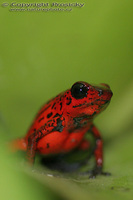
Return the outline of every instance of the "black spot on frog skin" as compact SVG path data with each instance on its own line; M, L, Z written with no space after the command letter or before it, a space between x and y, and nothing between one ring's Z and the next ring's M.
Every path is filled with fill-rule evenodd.
M93 116L97 113L95 111L91 116Z
M78 104L80 105L73 106L73 108L80 107L86 103L82 103L84 104Z
M62 108L62 101L60 104L60 111Z
M48 142L47 144L47 148L51 147L50 146Z
M42 111L37 114L36 118L37 118L48 109L51 105L49 103L49 105L45 107Z
M89 118L91 116L85 115L84 116L78 117L73 118L74 124L79 126L79 125L81 121L81 120Z
M40 122L45 118L43 117L39 119L38 122Z
M71 133L75 130L78 129L79 129L86 125L88 120L90 119L90 116L88 115L84 115L82 116L73 118L73 128L71 128L68 130L70 134ZM82 120L83 120L85 119L87 120L82 122Z
M96 94L94 93L90 93L91 96L94 96Z
M63 116L58 113L57 113L52 117L54 118L58 117L62 117Z
M52 106L52 110L53 109L56 103L55 102Z
M57 118L57 127L56 125L53 129L53 131L57 131L62 132L62 131L64 127L62 124L62 120L59 118Z
M72 101L72 100L71 96L69 99L67 96L67 101L66 105L70 105Z
M48 114L47 117L48 118L49 118L54 114L52 112Z

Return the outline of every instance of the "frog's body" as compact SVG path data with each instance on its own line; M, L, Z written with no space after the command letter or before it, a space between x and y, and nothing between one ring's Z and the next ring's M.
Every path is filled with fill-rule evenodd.
M93 121L94 116L95 116L106 108L112 96L112 93L108 85L102 84L99 86L93 86L85 82L76 82L72 87L72 88L60 94L43 106L37 115L31 127L25 137L22 139L15 140L13 143L14 148L28 151L27 152L27 158L30 163L33 163L35 157L35 153L37 152L45 155L50 154L54 154L65 153L69 152L77 147L84 149L89 148L89 142L84 139L84 135L89 131L93 133L96 141L95 155L97 168L102 168L103 161L102 148L103 144L101 139L100 134L96 127L94 126Z

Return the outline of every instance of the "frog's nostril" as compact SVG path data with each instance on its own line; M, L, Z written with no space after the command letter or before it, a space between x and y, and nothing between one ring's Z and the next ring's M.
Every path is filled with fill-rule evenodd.
M102 83L100 84L104 86L105 86L105 87L110 89L110 86L108 84Z
M98 96L101 96L103 94L103 90L99 89L98 91L98 93L99 91Z

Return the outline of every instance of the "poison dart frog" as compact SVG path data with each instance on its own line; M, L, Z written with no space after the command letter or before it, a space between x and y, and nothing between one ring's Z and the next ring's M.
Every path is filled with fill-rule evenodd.
M77 148L84 150L89 149L90 143L83 137L90 131L94 137L95 141L95 148L94 152L95 160L95 166L91 173L90 177L94 177L99 174L107 175L102 171L103 165L103 141L99 131L96 127L93 122L94 117L104 110L108 105L110 101L113 94L109 86L103 83L99 85L92 85L86 82L80 81L73 84L71 88L61 93L57 96L51 100L46 103L40 110L36 116L34 121L32 125L24 138L14 140L12 143L12 147L16 150L22 150L26 151L26 158L28 162L32 165L34 162L36 153L47 155L56 155L62 153L67 153Z

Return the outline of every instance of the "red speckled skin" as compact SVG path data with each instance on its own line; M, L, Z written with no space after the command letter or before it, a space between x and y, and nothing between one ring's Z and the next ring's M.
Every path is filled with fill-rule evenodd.
M15 140L13 143L14 148L28 151L27 152L27 156L28 162L33 163L35 157L35 153L38 152L45 155L50 154L66 153L69 152L77 147L82 148L80 149L85 149L89 148L89 144L84 138L84 136L88 131L93 133L96 143L96 147L94 153L96 161L96 169L100 168L100 174L102 170L103 160L103 143L99 132L93 123L93 118L96 116L106 108L112 96L112 92L109 87L109 86L105 84L101 84L100 86L94 86L89 84L85 82L78 82L84 84L88 89L87 94L84 98L80 99L76 99L72 96L71 89L69 89L65 92L61 93L57 96L44 105L38 113L33 123L25 137L22 139Z

